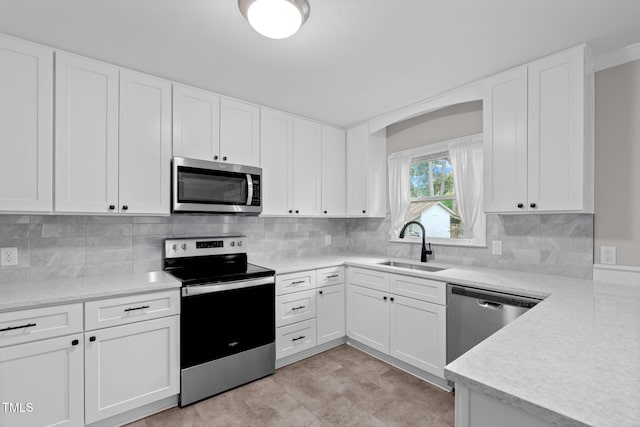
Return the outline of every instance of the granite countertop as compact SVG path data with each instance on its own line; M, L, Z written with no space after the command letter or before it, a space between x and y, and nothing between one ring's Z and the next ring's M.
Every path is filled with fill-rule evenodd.
M58 304L131 294L180 288L180 282L169 274L162 271L144 273L131 273L57 280L49 280L14 283L0 284L0 312L5 311L29 308L45 305Z
M554 424L565 426L640 426L640 286L619 285L565 277L431 263L448 269L436 272L426 272L375 264L392 258L346 255L266 261L262 264L282 273L346 264L490 289L543 298L541 303L445 367L446 378L524 410ZM399 259L403 262L416 262Z

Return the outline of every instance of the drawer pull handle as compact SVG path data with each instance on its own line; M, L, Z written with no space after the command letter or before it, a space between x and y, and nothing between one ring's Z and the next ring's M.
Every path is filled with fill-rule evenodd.
M146 309L151 307L147 305L144 305L139 307L129 308L128 308L123 311L128 312L137 310L141 310Z
M339 274L335 274L327 276L327 279L335 278L339 277Z
M304 336L300 336L296 338L293 338L292 340L293 342L304 339L306 337Z
M8 327L1 329L0 328L0 332L8 331L13 330L26 328L34 326L36 326L36 323L31 323L23 325L12 327Z
M305 280L298 280L300 281L295 281L291 282L292 285L296 285L305 283Z
M303 305L304 306L294 307L290 310L294 311L298 310L303 309L306 307Z

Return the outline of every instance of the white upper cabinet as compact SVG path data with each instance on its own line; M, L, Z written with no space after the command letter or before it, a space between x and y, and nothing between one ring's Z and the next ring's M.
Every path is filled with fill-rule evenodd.
M73 55L58 53L56 57L56 114L55 183L55 210L61 212L107 213L117 210L118 199L118 68L113 66Z
M593 212L593 72L586 46L579 46L490 78L484 82L485 191L485 211L490 212Z
M371 135L369 134L368 125L365 123L347 130L346 165L346 207L348 216L359 216L382 217L386 215L387 196L386 151L386 129Z
M344 217L346 213L346 136L344 130L327 126L322 126L322 156L321 160L322 202L322 214L328 216L333 216Z
M293 139L293 117L289 114L274 110L261 108L261 117L260 133L261 145L261 165L263 172L262 179L263 215L288 215L291 208L290 196L292 192L292 171L291 158Z
M220 106L220 142L219 155L221 160L229 163L246 165L260 167L260 110L258 106L234 100L222 98Z
M292 207L295 214L304 215L320 215L321 207L321 125L304 119L294 118L293 126L293 151L292 155L293 177Z
M527 182L527 68L523 66L500 74L487 79L484 84L483 126L484 130L484 203L486 211L508 212L524 208L526 202Z
M189 87L173 84L173 155L183 157L206 160L219 160L220 122L220 97L213 93Z
M171 114L171 84L167 81L141 74L123 70L120 74L119 179L119 210L134 214L141 213L170 214Z
M29 212L52 212L53 138L53 51L11 38L0 37L0 68L2 75L0 82L0 169L0 211Z

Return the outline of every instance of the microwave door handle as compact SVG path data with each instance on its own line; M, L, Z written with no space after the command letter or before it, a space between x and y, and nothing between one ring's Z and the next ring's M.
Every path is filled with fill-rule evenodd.
M253 184L251 174L246 174L247 188L247 201L246 205L250 206L252 204L253 194Z

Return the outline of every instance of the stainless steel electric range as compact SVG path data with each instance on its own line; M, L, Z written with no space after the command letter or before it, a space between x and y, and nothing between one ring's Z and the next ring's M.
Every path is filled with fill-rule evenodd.
M176 239L165 239L164 269L182 282L181 297L181 384L180 407L185 406L275 372L275 271L247 263L247 238L238 234L212 237Z

